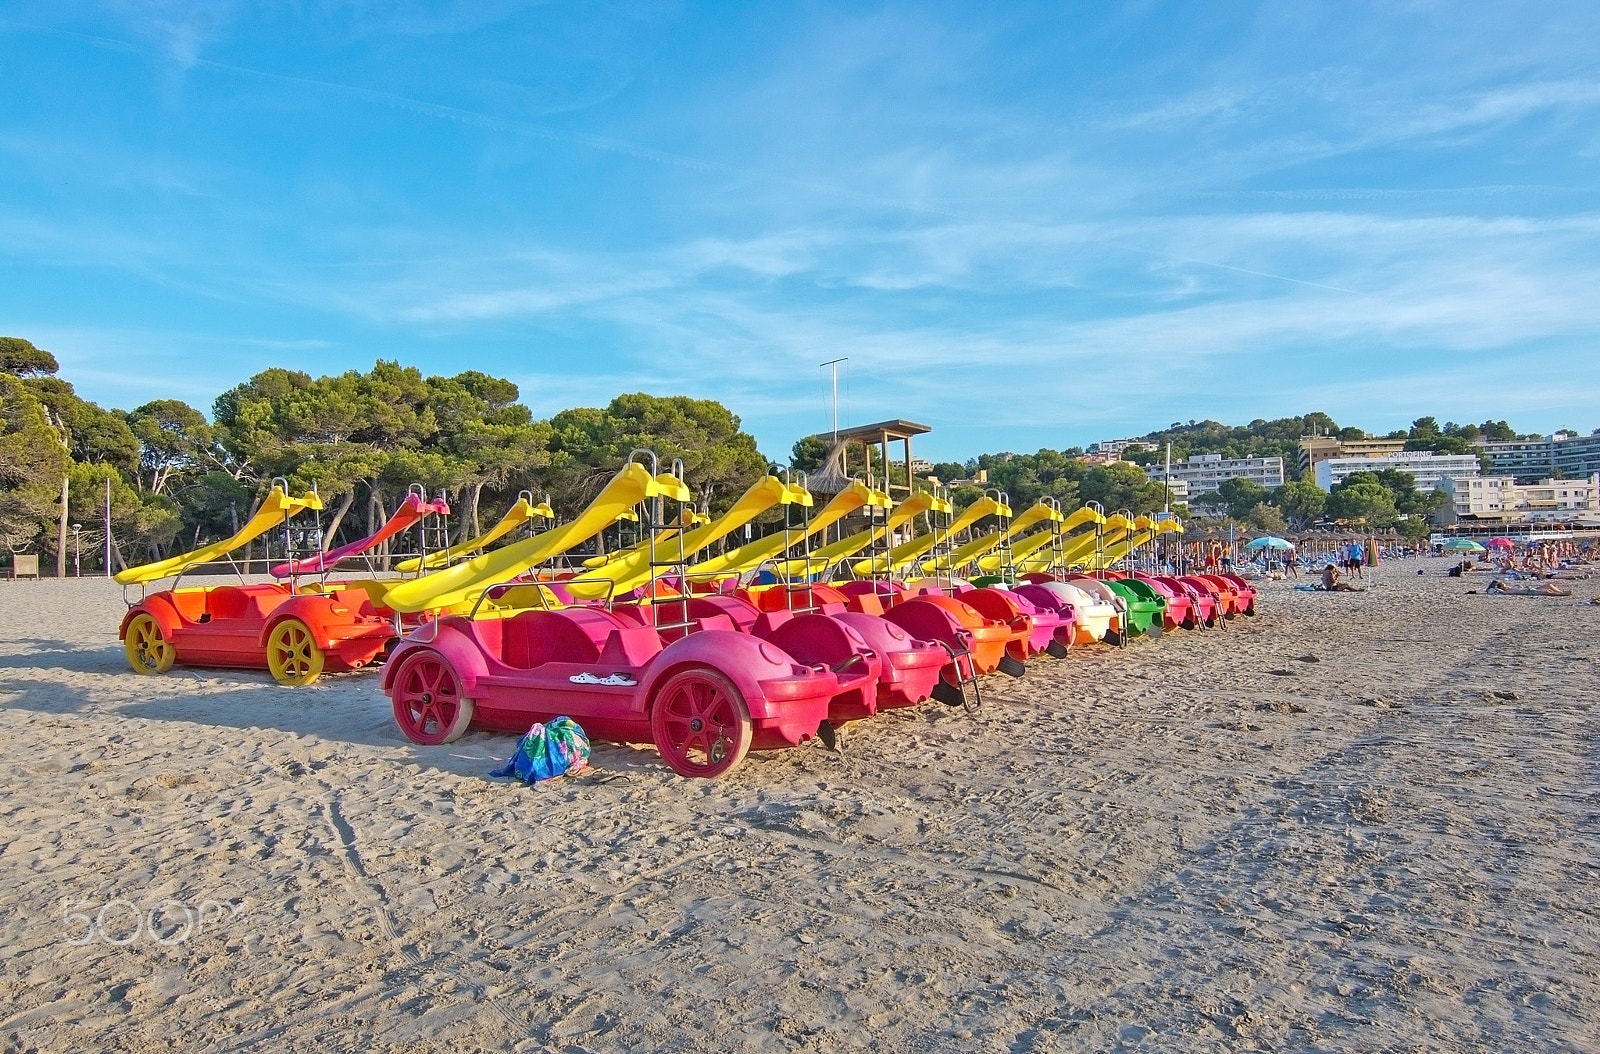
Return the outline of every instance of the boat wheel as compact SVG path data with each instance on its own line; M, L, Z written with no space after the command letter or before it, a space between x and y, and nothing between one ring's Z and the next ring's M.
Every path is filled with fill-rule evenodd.
M318 647L309 628L301 620L289 618L275 625L268 639L267 656L269 670L281 686L304 686L315 682L324 670L325 658L323 651Z
M746 756L753 738L748 708L737 689L722 675L706 667L693 667L674 674L657 690L651 713L651 734L666 763L678 774L693 777L715 778L734 770Z
M392 690L393 711L397 722L408 739L421 745L439 745L455 741L467 728L473 715L473 701L461 695L459 678L447 661L435 651L419 650L406 657L396 674Z
M174 646L164 639L160 625L149 612L141 612L130 621L125 634L125 653L133 671L140 674L158 674L168 672L175 660L176 654Z

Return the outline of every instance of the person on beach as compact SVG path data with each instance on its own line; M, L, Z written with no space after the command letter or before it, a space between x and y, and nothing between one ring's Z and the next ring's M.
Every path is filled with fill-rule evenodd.
M1538 585L1533 585L1518 587L1511 587L1498 580L1493 580L1485 589L1485 593L1504 593L1522 595L1537 595L1561 597L1571 596L1570 591L1564 589L1552 582L1544 582Z
M1284 560L1285 571L1290 578L1298 578L1299 559L1295 550L1291 549L1286 552Z
M1331 561L1324 569L1322 575L1322 590L1327 591L1363 591L1340 580L1340 571Z

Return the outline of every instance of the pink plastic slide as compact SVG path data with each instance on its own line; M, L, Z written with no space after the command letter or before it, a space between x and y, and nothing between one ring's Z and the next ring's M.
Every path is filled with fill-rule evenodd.
M270 572L276 579L307 574L317 574L327 571L347 559L365 552L413 525L427 514L448 515L449 508L443 497L430 502L417 492L411 492L386 523L374 534L329 551L273 567Z

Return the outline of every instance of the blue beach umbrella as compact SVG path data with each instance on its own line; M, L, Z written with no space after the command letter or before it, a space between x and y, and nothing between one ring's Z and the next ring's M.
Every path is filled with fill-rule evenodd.
M1255 539L1246 544L1245 548L1251 550L1271 549L1281 551L1291 550L1295 548L1294 544L1284 539L1274 536L1264 536Z

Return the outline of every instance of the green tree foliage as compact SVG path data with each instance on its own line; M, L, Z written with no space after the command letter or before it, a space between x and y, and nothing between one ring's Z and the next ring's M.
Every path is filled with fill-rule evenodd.
M947 484L953 481L971 478L976 467L975 463L949 462L939 462L933 464L932 468L928 475L939 480L943 483Z
M177 503L165 496L135 489L114 467L104 464L76 464L71 469L69 512L71 520L83 527L78 540L84 557L79 569L87 573L103 570L105 483L110 482L112 533L116 550L127 564L137 564L144 557L157 557L174 542L183 525L183 518Z
M71 466L70 456L42 403L22 380L9 372L0 372L0 544L19 551L36 542L44 543L46 528L57 516L61 481Z
M455 477L463 500L462 522L467 533L475 534L481 531L480 508L486 491L505 504L509 494L520 490L541 491L546 488L553 430L548 422L534 422L528 409L516 401L520 393L515 383L471 370L450 378L430 377L427 382L432 390L432 410L439 430L433 445L450 461L409 470L440 478Z
M184 516L184 537L189 543L186 548L196 548L204 541L226 537L237 532L245 516L253 507L256 493L255 488L238 480L222 469L211 469L176 494Z
M1019 512L1046 497L1057 499L1066 510L1080 506L1080 484L1090 470L1086 463L1057 450L1041 449L1033 455L1008 454L984 455L978 458L976 468L988 472L987 487L1001 490L1008 495L1013 509ZM1144 472L1138 472L1140 480L1145 480Z
M370 371L313 378L302 372L270 368L220 396L214 405L214 446L226 455L218 461L235 478L255 485L282 476L297 490L314 486L331 509L326 527L330 539L336 537L357 500L365 501L365 531L374 530L414 484L450 495L466 534L480 531L480 506L487 500L507 506L519 490L546 491L553 428L546 422L534 421L513 382L472 370L450 377L424 377L417 369L379 360ZM229 495L225 506L232 517L238 498ZM215 480L209 488L217 498L226 490ZM213 501L213 519L221 511Z
M212 462L213 431L201 413L180 400L163 399L144 404L127 415L126 425L138 442L137 480L141 488L155 494L167 493L207 470L208 463Z
M1406 438L1406 449L1444 454L1472 454L1476 445L1482 442L1515 440L1518 436L1508 422L1489 420L1480 424L1447 422L1441 426L1433 416L1416 419L1409 431L1396 435Z
M1503 420L1499 421L1488 420L1479 425L1479 432L1486 441L1495 442L1513 441L1518 438L1517 434L1507 421Z
M649 449L658 456L663 472L675 460L682 460L687 483L716 512L722 511L769 468L769 462L759 451L754 437L741 430L739 418L718 402L681 396L659 397L638 393L615 397L605 409L581 408L560 412L550 420L553 490L558 492L564 504L578 506L590 499L634 449Z
M1281 535L1287 531L1289 525L1280 509L1264 501L1250 508L1242 519L1255 531L1264 534Z
M53 376L28 377L24 382L39 400L75 461L86 463L108 463L123 471L131 471L138 463L139 443L119 411L103 409L78 397L71 383Z
M1289 481L1274 491L1272 501L1294 529L1303 530L1322 518L1329 494L1308 480Z
M822 467L832 445L828 438L818 435L804 436L793 444L789 464L792 469L809 473L816 472Z
M21 377L53 375L59 371L58 362L50 352L37 348L27 339L16 337L0 337L0 373Z
M1226 505L1228 515L1239 520L1244 520L1256 506L1268 502L1272 493L1268 488L1251 480L1242 478L1234 478L1223 481L1219 486L1216 495L1220 502Z
M1399 521L1399 512L1392 492L1369 473L1355 473L1333 489L1328 498L1326 508L1327 515L1337 520L1361 524L1370 528L1387 528Z
M1415 515L1401 521L1397 525L1397 529L1402 536L1415 541L1427 538L1433 530L1433 524L1427 519Z
M1115 462L1107 465L1088 467L1078 485L1079 497L1082 502L1097 501L1108 511L1126 509L1136 514L1147 514L1162 510L1167 499L1167 489L1162 483L1150 481L1143 471L1131 464Z

